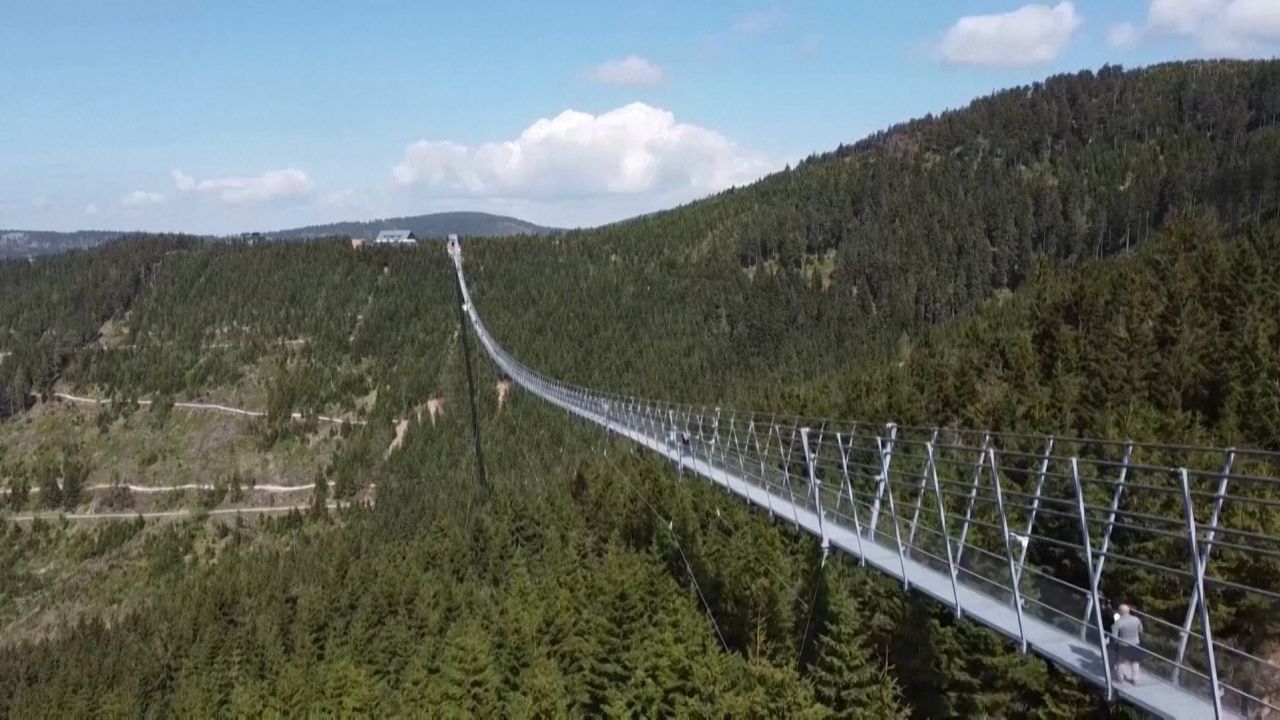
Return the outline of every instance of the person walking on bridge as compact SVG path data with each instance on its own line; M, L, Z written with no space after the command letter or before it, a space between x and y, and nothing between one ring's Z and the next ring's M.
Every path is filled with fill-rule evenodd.
M1121 604L1118 609L1118 617L1114 622L1112 630L1116 640L1115 644L1118 656L1116 666L1120 680L1136 685L1139 673L1139 662L1142 651L1140 647L1140 640L1143 627L1141 620L1132 611L1128 604Z

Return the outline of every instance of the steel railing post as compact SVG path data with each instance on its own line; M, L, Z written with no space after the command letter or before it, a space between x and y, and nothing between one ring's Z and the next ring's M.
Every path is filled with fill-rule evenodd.
M1010 582L1013 593L1013 602L1017 617L1021 652L1026 655L1028 647L1024 626L1022 602L1017 573L1015 569L1007 512L1005 506L999 472L994 449L988 448L988 459L990 475L994 488L1004 541L1004 545L1010 576Z
M708 419L708 411L706 405L700 407L696 417L696 423L697 431L696 436L691 439L692 454L694 462L692 470L697 473L697 463L701 455L702 462L709 463L708 446L706 438L706 427Z
M962 564L967 537L980 479L982 467L985 462L985 455L990 443L990 435L988 432L984 437L974 469L970 490L967 501L965 514L958 540L958 546L956 551L955 560L958 567Z
M1198 603L1211 685L1210 694L1213 700L1214 717L1220 719L1223 715L1221 700L1221 686L1219 681L1207 599L1204 589L1204 579L1206 566L1200 552L1188 473L1184 467L1179 472L1183 494L1188 536L1187 537L1192 560L1196 594L1201 599Z
M736 430L736 412L731 416L729 434L725 444L726 450L729 442L733 443L733 451L739 466L739 479L742 484L742 494L744 498L750 498L750 494L746 484L746 480L745 475L742 471L742 462L741 449ZM730 490L728 479L728 462L726 458L723 463L726 470L726 489Z
M719 464L726 492L732 492L730 484L730 471L728 465L726 452L728 434L726 434L726 440L722 441L719 435L719 419L720 409L717 407L717 419L715 435L715 445L719 455ZM730 422L731 431L736 417L736 413L731 413Z
M1027 540L1020 549L1019 566L1020 577L1025 566L1026 558L1040 504L1044 482L1052 455L1054 444L1054 437L1049 437L1046 441L1045 448L1038 473L1025 534Z
M926 462L922 470L917 490L917 496L909 533L908 536L908 546L914 547L914 540L916 533L917 526L922 510L923 498L926 492L926 484L928 480L928 462ZM931 446L936 442L939 430L935 428L932 432L931 439L926 445Z
M840 453L844 486L851 504L851 512L854 524L859 564L865 566L866 560L865 554L862 544L862 531L857 510L857 504L853 494L851 480L849 476L848 458L852 445L852 439L848 448L844 446L839 433L837 433L837 446Z
M751 494L748 485L747 474L745 470L745 456L742 445L736 433L736 426L733 430L732 438L738 462L739 472L743 490L742 494L744 501L750 503L751 499ZM752 432L750 422L748 428L748 433Z
M1237 451L1233 448L1228 450L1226 460L1220 476L1202 556L1202 561L1207 568L1225 496ZM1180 633L1179 645L1176 656L1172 682L1176 685L1180 682L1181 668L1184 662L1188 643L1191 625L1201 599L1201 591L1198 585L1193 591Z
M888 466L892 459L893 445L897 435L897 426L889 422L886 426L888 442L887 451L879 436L876 443L881 456L881 471L877 477L877 487L871 510L869 526L869 531L873 540L877 529L883 495L887 480ZM886 452L889 462L885 462Z
M852 480L849 469L849 458L853 449L854 436L852 433L846 446L842 433L837 433L836 440L841 463L843 482L843 487L842 489L850 503L855 520L857 520L856 510L857 506L852 485Z
M772 439L774 430L773 425L774 421L772 416L769 421L770 429L766 435L767 441L762 451L758 441L758 430L752 433L752 438L756 445L757 457L760 467L760 482L765 493L767 508L772 521L776 515L772 503L773 494L766 476L766 467L768 451L772 444Z
M672 442L674 446L675 461L679 478L683 478L684 462L684 444L683 440L684 436L682 431L680 431L676 419L676 413L674 408L667 408L672 430Z
M1106 688L1106 697L1109 703L1114 697L1114 688L1107 645L1107 640L1098 599L1097 576L1093 573L1094 565L1092 543L1089 531L1082 486L1080 481L1077 457L1072 457L1070 461L1071 467L1071 475L1074 486L1083 547L1085 552L1086 566L1091 585L1089 590L1093 601L1095 628L1098 634L1099 646L1103 663L1103 670Z
M931 440L926 446L927 452L927 464L935 496L938 517L948 568L954 599L956 616L959 620L963 615L963 610L958 591L958 572L954 560L946 523L946 513L943 505L934 454L934 444Z
M1125 486L1132 456L1133 444L1131 440L1126 444L1123 457L1123 462L1118 480L1115 486L1106 523L1104 527L1099 557L1094 571L1098 578L1095 584L1100 581L1106 562L1113 528L1119 505ZM1084 619L1085 623L1092 611L1091 605L1093 601L1091 596L1087 601L1087 605Z
M680 465L680 434L676 428L676 411L668 407L667 412L667 419L669 426L669 432L663 433L663 436L667 438L667 444L671 449L671 455L675 455L676 466Z
M802 426L800 433L807 466L809 483L811 488L819 488L816 472L816 460L814 450L810 442L810 436L811 428ZM820 494L815 494L815 508L818 520L819 532L824 559L829 551L830 543L822 510Z
M819 466L819 460L825 435L826 424L824 420L817 432L816 438L811 438L810 444L814 458L814 470L811 474L811 487L815 497L815 503L818 503L817 496L821 487L821 478L818 473Z
M894 530L894 537L901 568L904 589L910 590L910 581L905 563L905 556L901 536L899 519L896 510L890 475L890 464L892 457L893 436L896 436L896 425L891 436L892 437L885 439L876 438L881 451L881 473L884 481L881 487L885 489L889 504L889 508Z
M790 440L784 445L779 432L778 434L780 450L782 454L783 474L783 480L785 487L789 494L794 525L799 529L798 512L790 470L790 464L798 428L793 424Z

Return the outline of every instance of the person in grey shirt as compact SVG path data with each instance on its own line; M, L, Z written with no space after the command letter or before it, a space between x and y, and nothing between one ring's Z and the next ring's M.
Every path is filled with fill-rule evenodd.
M1143 628L1140 618L1132 614L1130 606L1122 603L1118 609L1118 617L1113 624L1112 632L1116 639L1117 662L1116 662L1119 679L1137 685L1139 671L1139 662L1142 652L1140 648L1140 639Z

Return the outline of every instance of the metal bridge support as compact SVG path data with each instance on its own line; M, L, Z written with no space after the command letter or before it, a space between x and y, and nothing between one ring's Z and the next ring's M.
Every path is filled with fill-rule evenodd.
M1019 585L1019 573L1015 568L1008 521L1002 490L999 472L994 451L989 448L988 453L989 470L995 493L1010 576L1010 582L1013 592L1013 601L1017 617L1020 642L1020 649L1023 654L1027 654L1028 646L1024 626L1022 600Z
M1038 473L1025 534L1027 541L1021 546L1018 566L1019 570L1019 581L1026 561L1026 557L1033 532L1040 504L1044 482L1052 455L1054 444L1054 437L1049 437L1046 441L1045 448Z
M603 416L605 423L605 428L606 440L612 441L614 437L614 431L612 417L613 409L607 401L603 403ZM608 451L608 446L606 443L604 454L607 455Z
M855 529L855 535L858 551L858 563L864 567L866 563L865 553L862 546L863 538L862 528L858 515L857 503L853 493L851 479L849 473L848 459L852 449L852 438L848 447L843 444L842 436L837 432L837 446L840 455L844 489L847 493L850 504L850 510Z
M983 466L985 462L986 452L990 444L990 434L985 433L974 468L970 489L967 501L964 519L959 536L955 559L957 566L961 565L963 558L969 528Z
M918 523L921 513L924 496L926 492L926 486L930 464L927 462L922 470L917 489L917 495L907 543L909 547L914 547L914 540ZM927 446L931 447L936 443L939 431L936 427Z
M766 472L768 451L772 444L773 422L771 417L770 424L770 430L766 437L767 441L762 451L758 441L758 431L753 431L754 425L754 418L749 425L749 430L756 447L760 470L760 475L759 479L765 492L766 502L771 522L776 516L772 503L772 494L769 490Z
M728 443L732 441L733 449L733 454L737 461L739 469L739 479L742 485L742 497L749 502L750 495L747 485L745 470L743 466L742 450L737 433L736 426L736 412L730 417L730 429L728 437L725 444L727 452ZM728 488L728 458L722 455L726 478L726 488Z
M1121 471L1113 492L1106 523L1104 527L1099 558L1094 571L1097 577L1090 580L1094 586L1098 585L1106 562L1111 537L1119 504L1124 490L1132 456L1133 444L1130 440L1125 447ZM1091 595L1087 600L1084 620L1086 623L1091 612L1094 599Z
M957 619L961 619L963 615L963 607L958 594L958 571L954 560L946 523L946 514L943 504L936 467L934 443L931 441L926 444L928 474L931 480L935 496L940 530L945 551L951 585L953 591L954 607Z
M784 443L775 425L775 431L778 437L783 469L783 482L789 495L794 524L797 529L801 528L799 521L798 512L793 485L791 478L790 463L794 448L798 427L793 425L789 441Z
M1219 482L1211 514L1210 523L1201 560L1206 569L1209 561L1230 476L1235 461L1236 449L1228 449L1225 464L1219 478ZM1172 678L1175 685L1179 684L1181 671L1185 658L1191 626L1198 607L1201 603L1202 591L1198 585L1193 592L1180 634L1179 645L1175 660L1175 665Z
M1085 551L1086 567L1091 583L1089 590L1091 594L1095 627L1098 634L1099 647L1103 663L1106 689L1106 696L1108 703L1114 699L1114 687L1107 645L1107 638L1103 623L1100 604L1098 599L1097 576L1094 572L1094 556L1080 478L1077 458L1072 457L1070 461L1071 467L1071 476L1075 490L1081 534L1082 546Z
M490 491L482 453L479 422L477 414L474 384L469 342L468 337L469 331L462 306L468 304L460 275L454 278L457 300L457 312L459 324L459 332L463 350L463 360L468 390L476 478L483 493L487 496Z
M888 481L888 471L892 458L894 441L896 440L898 429L896 425L889 422L886 426L887 445L877 437L877 441L881 464L881 471L877 479L877 485L875 497L872 506L869 526L870 536L873 541L877 529L883 495Z
M905 562L905 555L901 536L900 525L896 509L890 474L890 465L892 458L893 443L897 428L891 425L891 433L889 438L883 440L877 439L881 452L881 473L882 481L881 488L886 491L889 502L889 509L894 531L894 537L901 568L904 590L910 590L910 581Z
M697 430L696 435L691 433L690 441L691 459L692 461L690 470L696 475L696 466L700 447L705 455L706 450L705 443L704 426L706 411L705 405L698 412L696 416Z
M744 501L750 504L750 495L748 487L747 473L745 467L745 462L743 446L738 437L736 431L736 423L731 432L731 437L733 442L739 469L739 477L742 483ZM748 433L753 434L751 422L748 426Z
M1201 599L1198 604L1211 684L1210 694L1212 698L1215 718L1220 720L1223 716L1221 701L1221 686L1219 681L1207 599L1204 588L1204 580L1206 565L1200 553L1193 504L1189 484L1188 471L1182 467L1179 471L1183 493L1189 545L1193 566L1193 573L1195 581L1195 593Z
M722 450L722 445L719 438L719 425L721 412L721 408L716 407L712 423L712 437L708 451L708 462L712 463L718 450Z
M816 473L816 467L815 448L811 446L810 439L811 428L803 427L800 431L808 472L809 485L815 491L815 508L818 520L824 564L830 548L830 540L826 529L826 525L821 502L821 489Z
M674 409L668 409L668 418L671 432L668 433L676 458L676 464L679 476L683 476L683 450L682 437L677 429L675 413Z

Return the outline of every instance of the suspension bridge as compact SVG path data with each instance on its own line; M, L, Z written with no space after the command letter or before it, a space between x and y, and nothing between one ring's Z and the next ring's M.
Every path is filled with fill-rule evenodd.
M1121 699L1164 718L1259 718L1280 716L1280 665L1213 636L1225 623L1212 609L1243 608L1272 620L1280 597L1271 563L1280 560L1280 538L1267 534L1264 518L1280 510L1280 453L781 417L613 395L555 381L519 363L497 343L482 322L466 285L460 244L449 241L467 319L494 365L523 389L549 403L666 458L683 473L696 474L821 540L823 551L840 550L949 607L957 615L993 629L1028 651L1100 688L1108 700ZM1138 682L1125 682L1114 669L1116 648L1109 631L1112 602L1100 588L1117 588L1161 600L1161 608L1133 608L1144 625Z

